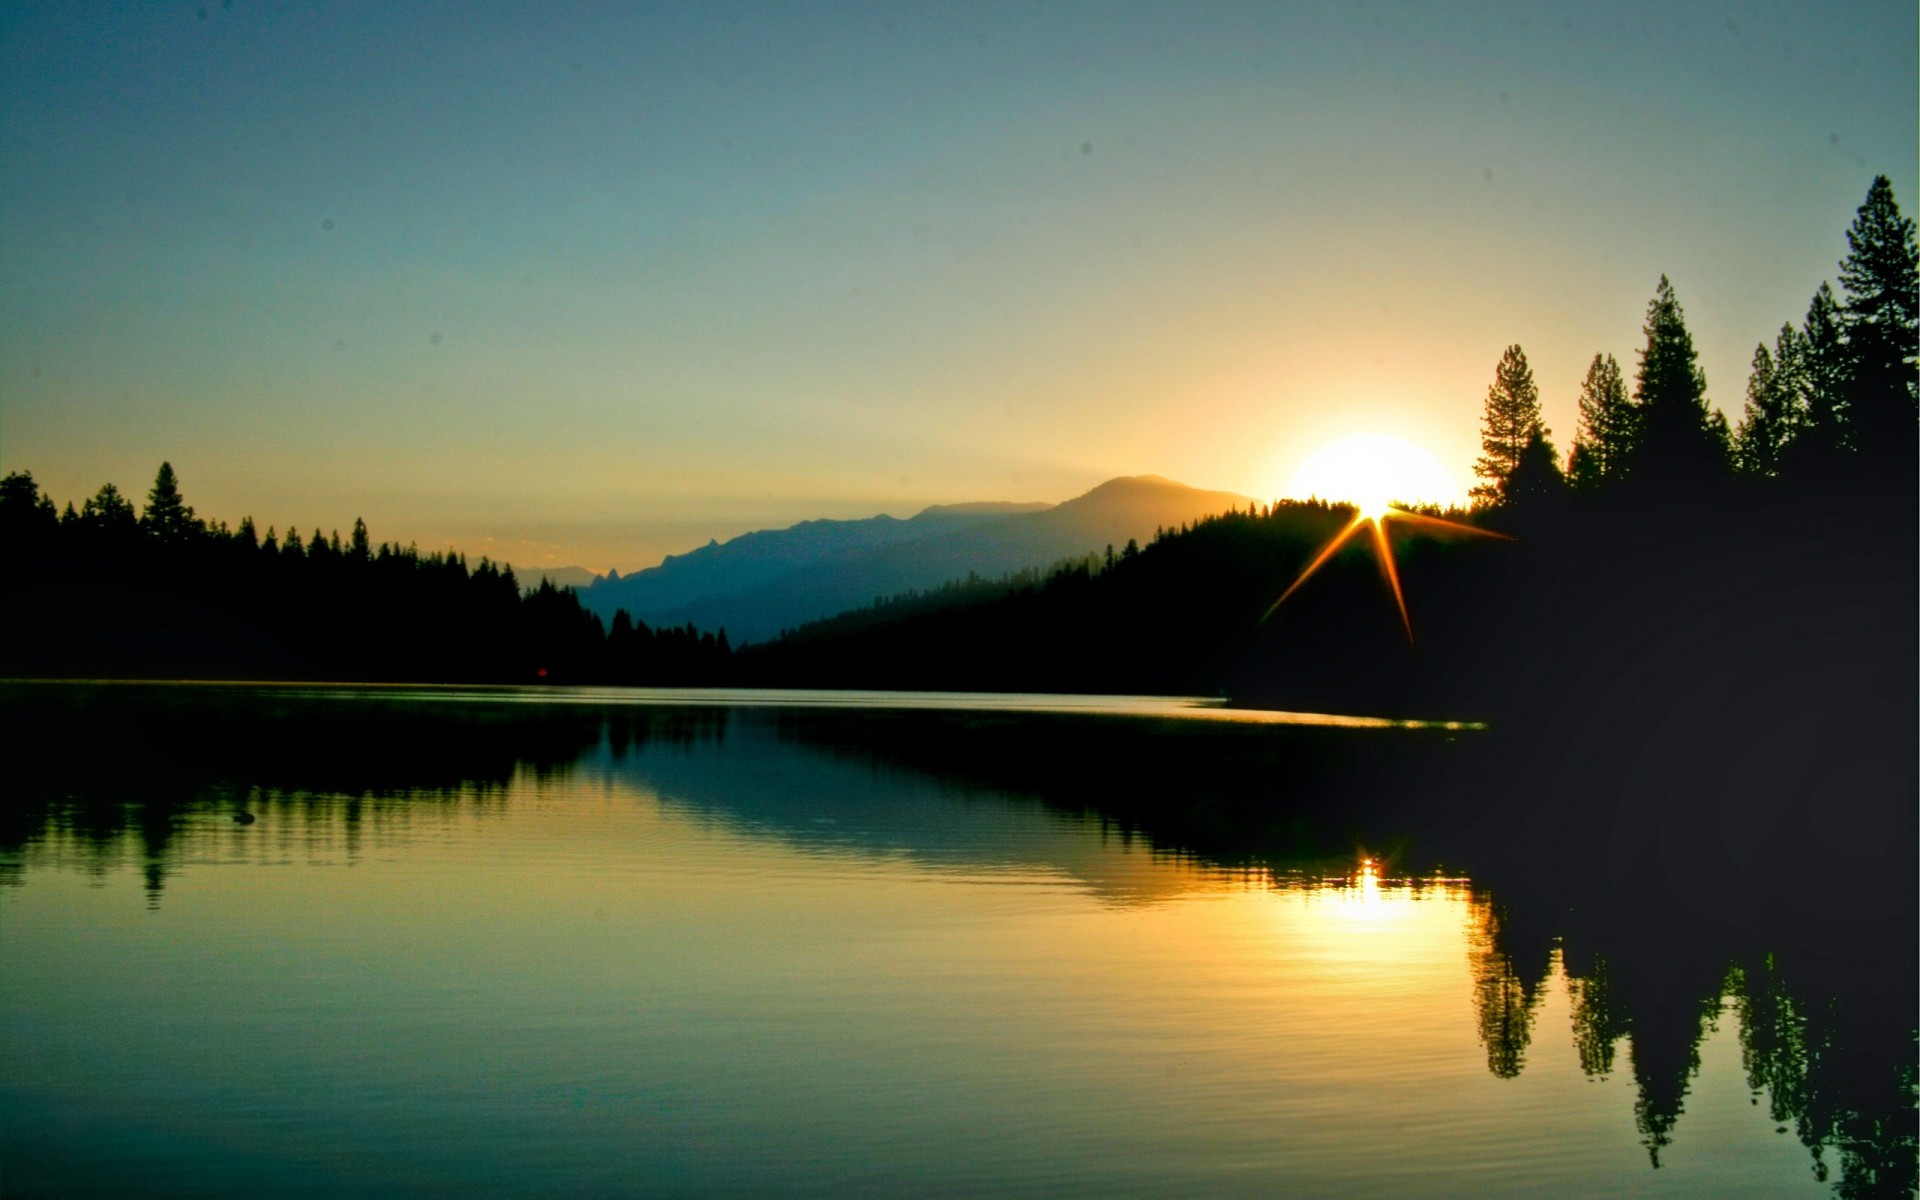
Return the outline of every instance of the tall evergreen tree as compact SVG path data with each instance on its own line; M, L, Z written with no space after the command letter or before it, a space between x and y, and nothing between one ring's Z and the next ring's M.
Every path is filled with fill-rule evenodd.
M176 475L169 462L162 462L148 496L146 509L141 518L141 524L151 537L163 543L176 544L188 541L199 532L201 527L195 519L193 509L185 504L180 492Z
M1641 353L1634 393L1636 420L1631 473L1644 481L1663 485L1709 479L1726 472L1727 452L1724 418L1716 422L1706 400L1706 382L1676 295L1668 279L1662 275L1643 327L1647 342Z
M1733 438L1734 466L1740 474L1756 478L1770 477L1778 473L1784 451L1795 428L1794 381L1783 376L1763 342L1755 348L1743 416ZM1790 326L1781 336L1791 337Z
M1509 506L1537 511L1560 499L1566 491L1566 481L1558 465L1556 453L1543 428L1536 426L1523 449L1514 470L1501 484L1501 502Z
M141 525L132 505L110 481L103 485L95 495L84 502L80 510L79 525L93 536L108 538L126 538L135 534Z
M1909 465L1913 459L1920 348L1920 285L1916 276L1915 223L1901 214L1886 176L1876 178L1846 235L1850 251L1840 265L1840 279L1846 298L1839 314L1850 366L1848 415L1860 449L1871 449L1876 458L1898 452Z
M1502 501L1507 481L1513 477L1532 438L1545 435L1537 387L1522 347L1511 344L1503 354L1486 397L1482 430L1483 456L1476 463L1475 472L1485 482L1473 488L1471 494L1477 502L1488 505Z
M1847 403L1848 382L1850 374L1840 320L1840 312L1829 285L1823 281L1810 304L1799 343L1799 420L1786 456L1796 469L1825 473L1838 469L1843 456L1852 448L1850 416Z
M1575 452L1579 460L1579 471L1570 470L1576 487L1586 491L1601 483L1617 480L1624 474L1635 430L1635 412L1629 399L1620 366L1612 354L1596 354L1581 385L1579 399L1579 431L1575 441Z
M1782 435L1789 446L1805 425L1807 404L1807 350L1805 336L1790 322L1785 322L1776 336L1772 355L1773 379L1785 417L1785 428Z
M1599 490L1604 484L1597 457L1584 442L1576 441L1571 449L1564 474L1569 485L1574 491L1588 493Z

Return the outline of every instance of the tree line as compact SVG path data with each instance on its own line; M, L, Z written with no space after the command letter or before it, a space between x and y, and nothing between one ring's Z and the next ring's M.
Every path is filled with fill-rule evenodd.
M522 683L684 684L725 679L733 653L724 630L702 632L691 625L653 629L621 610L609 629L567 588L522 589L511 567L482 557L475 565L454 550L422 553L417 546L373 541L363 520L356 519L350 534L265 530L248 517L234 527L200 518L185 501L172 464L163 462L140 510L111 482L80 504L59 508L24 470L0 479L0 560L13 584L0 601L0 670L17 675L143 675Z
M1882 638L1880 623L1838 628L1837 608L1860 601L1910 627L1911 539L1886 522L1911 521L1915 470L1915 230L1878 177L1848 231L1839 292L1822 282L1804 320L1756 349L1745 410L1734 426L1712 405L1675 287L1662 276L1644 319L1645 340L1631 381L1613 354L1597 353L1580 387L1578 429L1564 462L1553 446L1524 350L1508 347L1486 396L1474 512L1452 516L1521 535L1520 542L1439 541L1390 530L1419 645L1408 645L1362 538L1276 613L1270 605L1348 515L1345 509L1291 501L1223 515L1049 570L890 598L735 654L723 631L651 627L622 613L606 628L567 590L544 587L522 597L508 567L372 541L360 521L346 538L199 521L164 464L141 512L112 486L61 513L24 472L0 481L0 549L15 580L1 653L13 673L212 673L290 677L1221 693L1252 703L1366 712L1543 718L1587 697L1678 685L1678 674L1757 683L1756 672L1844 692L1864 677L1832 675L1832 662L1901 660L1905 638L1847 657L1838 641Z
M1321 546L1351 518L1347 509L1279 503L1165 532L1135 554L1071 566L993 597L930 598L818 623L740 653L741 677L769 684L1213 694L1264 707L1492 720L1562 746L1611 786L1674 750L1676 762L1697 760L1689 744L1715 741L1736 758L1744 737L1804 718L1852 745L1851 716L1877 729L1874 701L1912 708L1916 427L1914 231L1884 178L1875 180L1848 233L1839 289L1821 284L1804 327L1790 325L1761 359L1737 425L1714 409L1675 287L1662 277L1645 315L1643 346L1630 376L1614 354L1598 353L1582 384L1579 431L1565 460L1553 447L1525 351L1514 345L1500 359L1485 407L1474 510L1452 516L1518 538L1443 540L1397 522L1387 529L1411 614L1413 641L1404 633L1367 539L1356 538L1278 610L1268 611ZM1704 726L1669 721L1665 701L1679 696L1702 706ZM1602 729L1623 753L1595 756ZM1834 700L1809 712L1808 696Z
M1849 251L1839 266L1840 296L1826 280L1818 285L1801 325L1784 322L1770 348L1764 340L1755 347L1742 414L1734 427L1707 401L1707 387L1675 289L1663 274L1647 310L1639 359L1631 389L1615 356L1597 352L1578 388L1578 432L1562 466L1542 418L1538 387L1521 346L1510 345L1498 363L1485 402L1475 498L1483 506L1539 505L1569 491L1594 496L1631 488L1664 492L1737 478L1823 484L1863 472L1895 485L1911 483L1914 466L1917 337L1914 222L1901 214L1886 176L1874 181L1846 234Z

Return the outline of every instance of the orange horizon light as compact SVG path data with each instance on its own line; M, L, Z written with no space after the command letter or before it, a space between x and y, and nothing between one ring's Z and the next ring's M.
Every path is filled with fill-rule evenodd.
M1396 520L1439 527L1448 531L1511 540L1507 535L1398 508L1388 503L1375 508L1355 503L1355 515L1346 527L1327 543L1289 587L1265 611L1256 624L1263 623L1349 540L1364 526L1371 526L1379 566L1393 596L1410 645L1416 644L1409 611L1385 527L1387 520Z

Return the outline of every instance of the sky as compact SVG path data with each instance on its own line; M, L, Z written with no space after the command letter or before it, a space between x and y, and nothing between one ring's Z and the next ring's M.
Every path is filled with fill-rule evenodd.
M1716 404L1737 420L1754 345L1803 316L1875 174L1889 175L1904 213L1919 212L1920 34L1912 1L1845 4L1023 3L1019 4L339 3L208 0L23 4L0 0L0 471L28 470L58 502L81 501L108 480L141 497L166 459L202 517L334 529L364 516L375 537L537 566L635 567L745 530L977 500L1064 500L1116 475L1150 473L1268 500L1320 446L1341 437L1390 434L1428 449L1468 488L1486 391L1505 346L1525 348L1560 450L1573 440L1577 387L1594 353L1614 353L1631 376L1647 304L1663 272L1675 283Z

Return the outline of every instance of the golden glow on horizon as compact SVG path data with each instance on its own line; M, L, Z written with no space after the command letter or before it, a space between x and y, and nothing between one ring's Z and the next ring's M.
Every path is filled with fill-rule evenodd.
M1364 434L1342 438L1322 446L1293 475L1287 494L1296 499L1316 498L1354 504L1363 518L1378 518L1394 504L1457 504L1462 494L1452 474L1434 455L1412 442L1388 435Z
M1385 525L1391 520L1431 529L1509 540L1505 535L1434 517L1406 511L1384 504L1374 512L1356 504L1355 515L1348 525L1327 543L1296 579L1262 615L1261 622L1266 620L1356 533L1364 527L1371 527L1377 562L1395 600L1409 643L1415 642L1410 616Z

